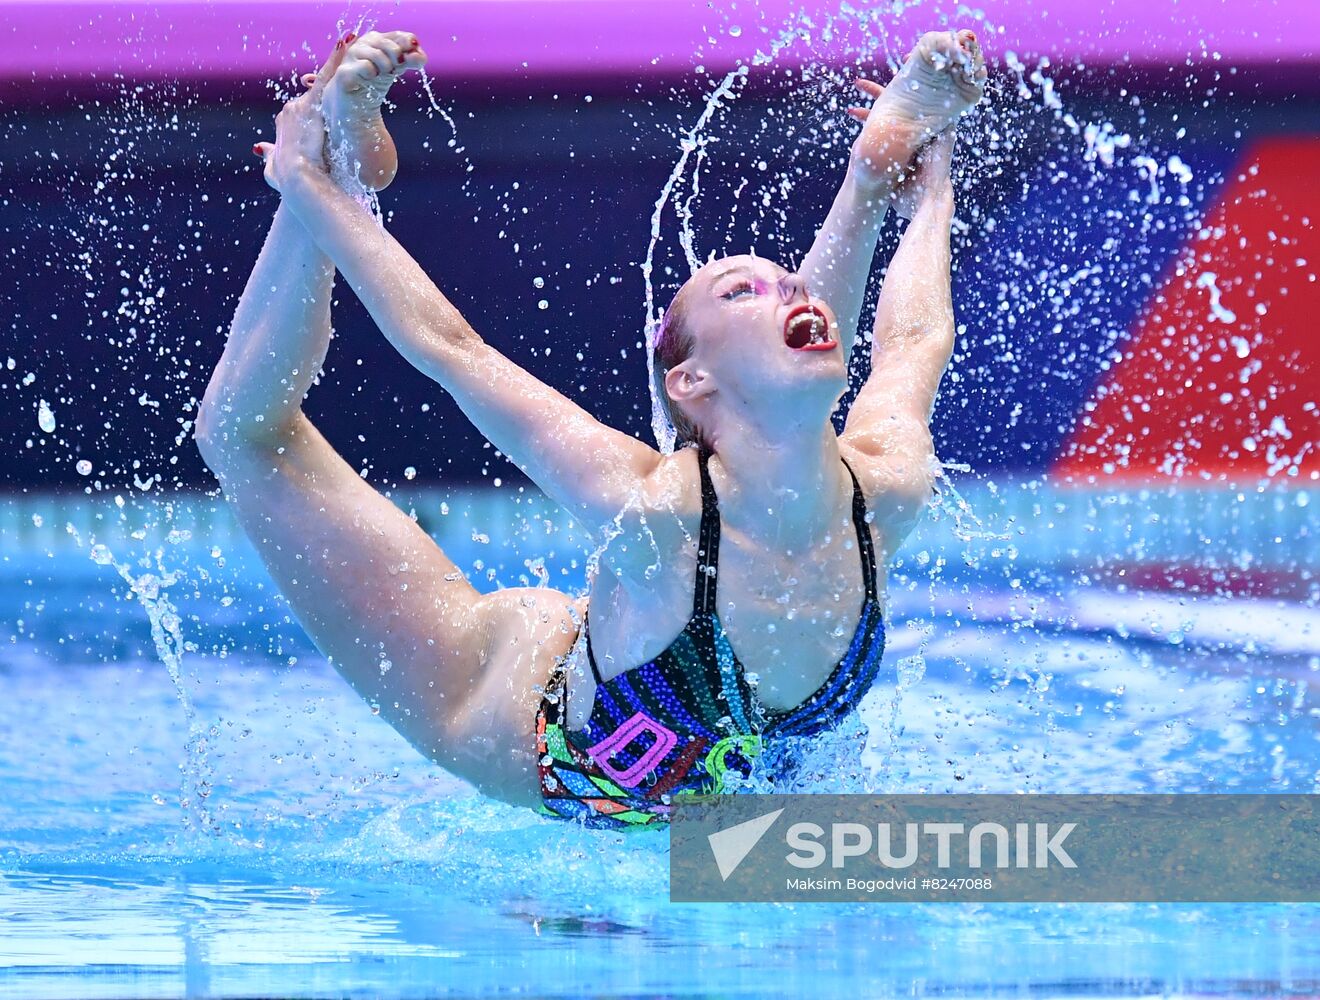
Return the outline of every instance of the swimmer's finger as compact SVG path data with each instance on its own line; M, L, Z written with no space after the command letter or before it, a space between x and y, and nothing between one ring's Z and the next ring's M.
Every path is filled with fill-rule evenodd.
M872 80L860 77L854 81L854 86L860 91L873 98L878 98L883 92L886 87Z
M413 69L419 69L427 63L428 57L424 49L418 44L414 44L414 47L404 53L402 67L404 70Z
M307 92L313 102L319 102L323 91L343 61L346 50L356 36L352 32L337 41L335 46L330 55L314 76L313 81Z
M316 73L305 73L300 78L300 82L304 88L309 88L313 86L316 80Z
M254 144L251 152L263 158L263 175L267 184L275 190L280 190L276 182L273 171L275 147L273 143L261 141Z
M869 109L862 107L848 107L847 114L860 122L865 123L869 117Z
M267 165L279 160L282 167L291 167L300 162L320 165L323 160L323 146L325 135L324 121L314 98L314 91L309 91L305 94L286 103L276 119L276 145L273 155L267 157Z
M387 52L380 47L359 45L354 48L355 66L359 66L358 73L367 79L391 73L396 64Z
M388 62L387 72L392 72L396 66L402 66L404 62L404 56L405 50L403 45L386 35L381 35L375 42L376 50L385 56Z
M347 91L354 92L361 89L368 81L376 78L380 73L379 68L371 61L365 58L354 57L344 61L343 68L346 76L342 84Z

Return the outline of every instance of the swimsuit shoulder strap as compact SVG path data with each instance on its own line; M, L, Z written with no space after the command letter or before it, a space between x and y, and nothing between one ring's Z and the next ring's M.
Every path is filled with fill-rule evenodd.
M853 520L858 539L864 577L867 599L874 602L878 599L877 584L877 568L874 548L868 522L865 500L858 480L850 465L843 459L844 464L850 475L853 485Z
M701 445L698 453L702 506L694 590L693 615L712 614L716 611L716 577L718 569L720 532L718 501L708 467L711 452L705 445Z
M698 544L697 565L694 588L693 616L714 613L717 607L716 596L716 575L718 563L720 526L719 522L718 501L709 472L708 463L711 452L703 445L699 449L698 458L701 486L702 508ZM584 615L583 627L586 632L587 657L596 684L600 686L604 684L592 647L590 631L587 625L587 616Z
M589 663L595 682L598 687L603 685L604 683L592 650L590 632L588 626L589 609L584 611L582 628L586 635L586 650Z

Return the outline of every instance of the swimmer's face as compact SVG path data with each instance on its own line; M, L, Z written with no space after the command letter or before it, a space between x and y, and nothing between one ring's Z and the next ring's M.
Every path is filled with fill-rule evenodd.
M772 261L745 254L707 263L689 281L682 292L685 324L694 337L693 360L713 378L717 387L735 400L777 397L788 404L798 390L807 390L813 396L824 393L836 400L846 387L847 374L836 317L827 303L811 295L802 278Z

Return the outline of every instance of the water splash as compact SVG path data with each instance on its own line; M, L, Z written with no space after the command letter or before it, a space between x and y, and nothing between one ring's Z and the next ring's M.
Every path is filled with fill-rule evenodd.
M1197 278L1197 287L1207 291L1209 298L1209 306L1212 319L1225 324L1232 324L1236 322L1237 318L1236 314L1221 303L1221 291L1217 283L1218 277L1216 273L1209 271L1203 271ZM1249 351L1234 344L1238 358L1244 358L1248 356Z
M85 542L75 525L68 523L65 528L80 548L87 548L89 558L96 564L115 568L148 616L154 649L167 671L184 714L188 733L185 762L180 768L183 774L180 801L185 828L214 834L219 831L208 802L214 784L214 770L209 758L210 745L216 730L201 723L186 683L183 666L184 653L197 651L196 645L184 638L180 613L167 591L182 580L181 570L167 568L165 562L166 546L157 546L152 554L138 560L139 573L127 560L119 561L108 546L89 535ZM169 546L179 546L191 540L190 531L174 529L168 533L166 541ZM139 529L133 537L146 538L146 529ZM170 514L167 507L165 514L167 522Z
M671 454L674 450L675 432L665 413L658 391L654 358L655 343L663 315L656 310L654 286L652 279L656 250L661 238L661 225L665 208L686 168L690 155L700 147L699 138L711 119L721 107L721 102L733 96L739 83L747 78L747 70L743 66L729 72L707 97L703 111L680 144L680 155L657 199L651 219L651 235L641 267L645 289L645 343L651 399L651 424L658 446L663 454ZM681 238L689 249L689 262L695 262L694 239L691 232L691 197L686 204L687 211L679 214L684 230Z
M48 402L44 399L40 399L37 410L38 424L43 433L52 434L56 428L56 420L53 412Z
M448 142L449 148L461 152L457 145L459 136L457 125L451 113L439 103L434 93L430 77L424 66L419 69L420 77L424 91L428 101L430 112L439 114L450 130L452 136Z

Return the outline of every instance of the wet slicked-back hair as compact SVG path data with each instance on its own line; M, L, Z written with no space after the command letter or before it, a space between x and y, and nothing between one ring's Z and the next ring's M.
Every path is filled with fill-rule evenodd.
M685 284L676 294L664 314L655 340L653 359L657 397L661 402L666 415L675 430L675 447L679 448L693 443L707 444L700 428L682 410L681 406L670 398L665 383L666 373L690 357L695 346L695 338L685 318L685 293L688 288Z

